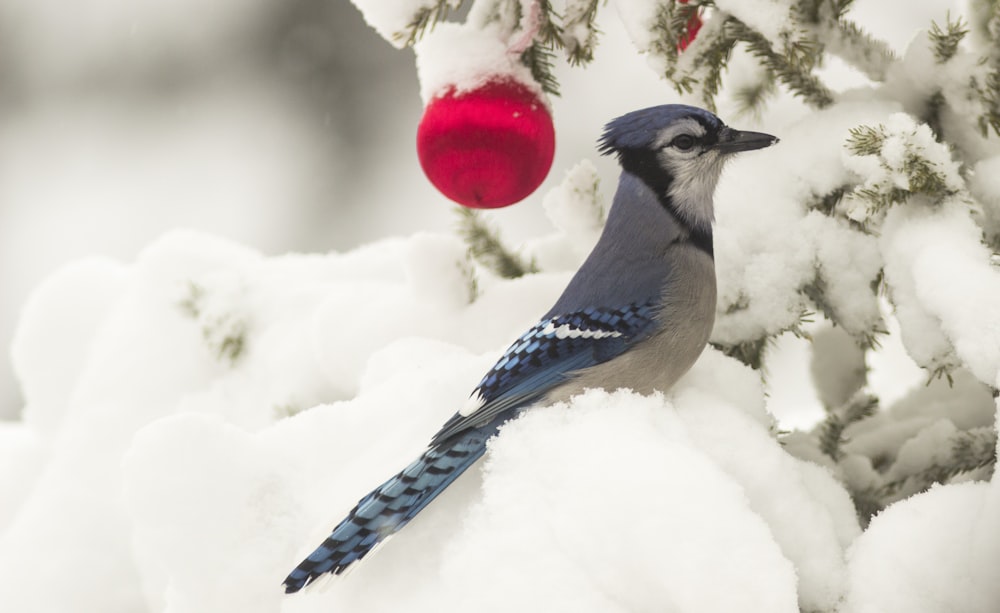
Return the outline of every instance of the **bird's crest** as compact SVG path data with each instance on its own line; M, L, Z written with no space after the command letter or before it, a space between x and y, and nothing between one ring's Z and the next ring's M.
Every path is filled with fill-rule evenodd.
M662 130L678 120L686 118L694 119L704 126L708 132L718 132L724 125L720 119L710 112L696 107L679 104L667 104L634 111L618 117L607 124L598 144L599 151L603 155L631 150L648 149L653 148L658 137Z

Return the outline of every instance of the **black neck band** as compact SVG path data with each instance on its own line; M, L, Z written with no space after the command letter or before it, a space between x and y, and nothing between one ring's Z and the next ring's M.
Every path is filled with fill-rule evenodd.
M662 206L688 234L687 240L714 259L713 239L711 229L706 230L693 226L683 218L667 195L673 179L671 175L664 171L657 160L655 151L644 149L619 150L619 159L623 170L632 174L641 179L653 192Z

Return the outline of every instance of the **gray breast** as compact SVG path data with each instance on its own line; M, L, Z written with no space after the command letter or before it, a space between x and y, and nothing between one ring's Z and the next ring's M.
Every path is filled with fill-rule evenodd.
M671 262L670 273L665 280L662 292L663 306L658 318L662 325L657 334L623 354L604 363L582 370L570 381L553 389L545 398L546 403L565 400L587 388L602 388L610 391L619 388L629 388L644 395L657 391L666 392L694 363L706 345L714 323L716 299L716 286L713 260L709 255L687 242L673 244L666 259Z

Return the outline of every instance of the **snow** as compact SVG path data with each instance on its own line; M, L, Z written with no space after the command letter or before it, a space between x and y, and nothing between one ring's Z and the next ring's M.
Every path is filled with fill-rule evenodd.
M794 19L797 3L791 0L716 0L715 4L717 8L732 15L754 29L767 38L776 49L784 49L797 33L794 28L796 24Z
M443 23L437 25L434 31L424 36L414 47L417 55L417 69L420 81L420 95L425 104L450 89L459 94L482 86L489 81L504 79L512 79L535 91L544 102L545 97L537 83L532 79L530 70L519 61L520 52L512 51L511 44L507 39L508 34L494 23L481 29L466 24Z
M803 312L821 310L798 291L821 281L836 327L824 320L805 327L814 343L784 333L767 357L765 376L711 347L670 393L643 397L626 390L590 390L562 404L537 408L505 426L482 461L413 522L348 574L286 598L279 582L365 492L411 460L457 408L504 348L550 306L597 238L613 185L605 179L610 160L563 159L533 223L516 224L518 211L484 216L529 234L513 242L544 271L508 281L473 263L453 234L414 232L338 252L270 255L208 232L173 231L148 244L135 258L84 258L53 273L26 301L11 352L26 404L21 421L0 424L0 600L5 610L133 612L506 611L842 611L846 613L995 611L1000 598L1000 476L978 472L918 494L920 473L948 459L958 435L992 432L998 408L990 388L1000 385L1000 280L980 228L995 232L1000 192L991 145L950 127L975 163L968 194L956 158L912 119L927 49L919 39L884 92L851 91L830 108L813 113L783 97L758 121L726 114L734 126L777 133L781 146L740 157L726 169L717 193L719 309L713 340L735 345L799 325ZM511 69L509 47L527 25L498 21L487 43L470 43L462 25L439 24L418 52L425 99L447 84L474 86L486 61L495 75ZM953 192L939 202L922 196L878 212L849 197L831 217L809 204L833 189L911 187L906 158L913 150L929 157ZM818 450L815 431L778 434L789 427L809 428L830 409L871 390L883 400L878 414L846 428L837 462ZM862 529L850 496L900 481L899 497ZM783 2L725 3L770 36L781 38ZM618 2L622 20L601 44L648 35L649 3ZM398 30L421 2L358 4L382 35ZM850 128L884 125L889 136L879 156L857 156L843 149ZM572 102L592 98L593 83L566 77L563 101L552 101L558 120L592 121ZM605 118L663 98L662 88L632 92L623 99L599 96ZM600 124L563 132L572 151L591 148ZM633 69L598 57L610 91ZM860 353L856 340L885 327L882 350ZM883 267L894 310L871 289ZM954 369L932 383L917 365ZM782 396L792 378L808 392ZM869 223L865 233L847 219Z
M121 264L109 259L92 258L80 260L57 271L37 287L26 304L11 349L16 374L25 397L30 399L23 410L23 422L34 431L51 435L57 431L64 418L70 396L89 357L88 351L105 313L127 283L127 276ZM75 308L71 317L65 313L67 303Z
M997 483L967 483L934 488L895 505L875 518L869 528L852 547L849 556L851 561L850 586L845 611L852 613L874 613L878 611L904 611L927 612L952 610L973 613L994 612L1000 599L1000 588L995 580L1000 568L996 553L1000 544L996 538L1000 511Z
M725 170L716 193L717 221L715 235L719 296L714 341L732 344L759 337L763 332L775 333L796 325L804 310L816 308L804 303L797 289L816 282L817 265L839 324L856 336L865 334L881 322L876 296L869 289L881 265L875 239L819 212L808 210L802 205L848 182L850 176L838 151L852 128L861 123L879 123L896 108L891 104L875 102L866 104L846 103L810 115L780 130L781 144L735 162L744 170L733 180L735 174ZM770 168L784 168L790 180L775 183ZM806 157L801 152L806 148L812 152Z
M1000 271L990 264L990 252L979 241L981 232L972 220L969 205L960 201L950 200L935 209L927 207L895 208L889 211L884 224L881 239L886 260L886 276L893 289L903 341L912 357L923 366L944 367L960 359L983 383L992 384L1000 371Z
M600 188L600 180L594 165L590 160L584 159L568 170L558 189L554 189L547 193L542 203L547 219L564 237L562 242L567 243L576 257L568 269L575 269L585 258L596 243L604 223L605 212L603 206L605 200ZM564 268L546 258L540 264L543 269ZM565 251L565 247L552 246L553 250Z
M0 597L23 611L156 609L183 611L457 610L462 607L501 611L553 602L580 612L670 607L674 611L832 610L845 595L869 600L845 555L852 546L863 564L868 558L849 496L828 470L788 454L774 437L760 380L752 370L711 349L668 396L641 397L627 391L590 391L568 403L538 409L507 425L491 445L487 460L348 576L286 599L277 587L281 577L363 492L418 453L428 436L460 403L509 338L554 298L566 275L539 274L512 281L485 278L479 299L469 305L461 251L451 235L417 235L338 255L265 257L223 239L185 232L165 236L128 266L96 260L67 268L37 291L28 311L38 317L86 294L93 311L74 335L28 322L19 334L25 344L57 353L64 337L90 359L69 373L53 371L74 390L49 417L62 422L21 437L6 453L30 459L45 455L44 475L25 498L0 547ZM346 288L362 292L376 280L388 299L409 309L347 308ZM233 358L219 353L213 326L231 330L231 321L242 321L243 351ZM204 288L196 316L185 303L192 282ZM50 573L73 575L56 590L42 587ZM112 574L128 589L97 589ZM35 377L45 369L18 361L20 370ZM379 342L351 332L363 328L378 334ZM89 475L84 488L70 486L81 473ZM326 363L334 353L349 357L333 367ZM500 579L510 589L489 591Z

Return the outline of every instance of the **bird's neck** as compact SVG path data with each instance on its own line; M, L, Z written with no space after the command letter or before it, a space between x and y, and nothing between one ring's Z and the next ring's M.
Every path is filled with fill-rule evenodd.
M680 243L686 243L711 255L712 249L711 227L705 232L693 229L664 207L650 186L631 173L623 172L604 230L597 244L547 316L565 313L596 304L611 306L645 302L659 297L665 284L676 273L667 254L670 249Z
M628 242L625 246L633 253L662 253L669 245L680 242L687 242L713 256L713 245L711 219L711 193L707 197L707 202L689 202L677 203L671 195L671 184L668 178L661 184L650 184L649 180L627 171L623 171L604 231L595 252L606 239L611 244L616 237L627 237ZM690 213L692 208L707 211L708 219Z
M642 181L650 190L661 206L683 227L689 232L697 243L706 247L711 255L711 238L714 215L713 199L715 187L718 181L722 165L707 155L673 168L668 167L671 163L670 158L660 159L655 151L643 149L631 149L621 152L619 160L623 168L623 179L629 175Z

